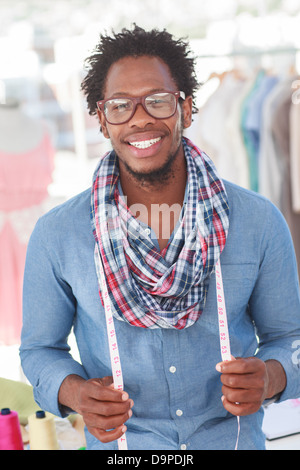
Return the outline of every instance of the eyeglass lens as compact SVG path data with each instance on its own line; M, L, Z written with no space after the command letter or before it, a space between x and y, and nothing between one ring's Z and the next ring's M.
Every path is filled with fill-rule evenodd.
M156 118L168 118L174 114L176 107L176 97L170 93L156 93L146 97L144 101L144 106L150 115ZM134 101L129 98L116 98L107 101L105 104L105 114L108 121L112 123L121 123L130 119L134 111L135 105Z

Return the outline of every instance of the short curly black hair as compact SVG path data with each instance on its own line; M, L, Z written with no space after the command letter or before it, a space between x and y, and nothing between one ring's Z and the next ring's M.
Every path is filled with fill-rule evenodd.
M176 39L168 32L165 29L161 31L154 29L150 31L146 31L142 28L134 24L133 30L123 28L120 33L110 36L101 34L99 43L94 50L91 56L86 59L87 73L81 85L82 90L86 96L90 116L95 115L97 111L97 101L104 99L104 94L106 79L109 69L113 63L124 57L156 56L163 60L169 67L171 74L177 85L179 90L185 92L186 96L192 96L193 100L193 113L197 112L195 101L195 93L199 86L196 78L195 65L195 58L191 56L190 50L187 42L182 39Z

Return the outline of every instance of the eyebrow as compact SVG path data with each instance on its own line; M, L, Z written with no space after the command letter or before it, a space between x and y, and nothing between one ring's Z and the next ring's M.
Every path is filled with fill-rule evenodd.
M130 93L126 92L116 92L108 98L108 99L120 97L129 97L131 96ZM152 89L142 95L143 96L151 94L160 92L160 93L164 92L168 92L170 90L166 90L161 88L154 88L156 89Z

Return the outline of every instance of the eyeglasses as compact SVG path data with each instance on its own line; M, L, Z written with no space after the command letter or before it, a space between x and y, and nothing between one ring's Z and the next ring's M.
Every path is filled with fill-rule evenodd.
M154 93L135 98L123 97L110 98L110 99L98 101L97 104L98 109L103 112L107 122L114 125L123 124L129 121L133 116L136 110L137 105L141 104L146 112L151 116L157 119L165 119L169 118L175 114L177 108L178 98L185 100L185 93L181 91L173 92L162 92Z

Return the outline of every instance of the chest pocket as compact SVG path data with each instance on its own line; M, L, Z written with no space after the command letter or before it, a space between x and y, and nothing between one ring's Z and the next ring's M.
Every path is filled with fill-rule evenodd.
M242 314L246 313L248 305L255 283L257 272L257 268L256 264L247 263L243 264L225 264L221 265L224 290L225 301L228 320L229 323ZM216 287L216 282L215 273L212 273L209 283L205 308L202 314L203 321L217 325L217 310Z

